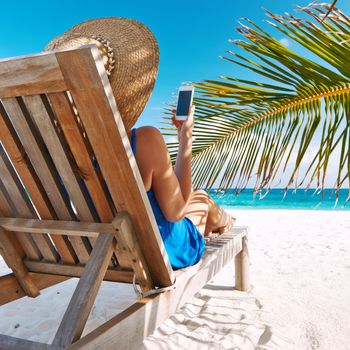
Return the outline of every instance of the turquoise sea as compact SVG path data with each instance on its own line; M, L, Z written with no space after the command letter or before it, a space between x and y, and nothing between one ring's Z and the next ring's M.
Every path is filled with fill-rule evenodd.
M210 196L216 200L222 207L233 207L241 209L281 209L322 210L350 210L350 202L345 204L349 194L348 189L340 189L338 201L336 201L335 193L333 189L325 189L323 199L322 196L322 192L314 189L307 189L309 190L300 189L296 190L290 189L285 193L284 189L272 189L266 194L257 194L254 198L253 189L246 189L237 196L235 190L230 190L226 193L213 189L209 191Z

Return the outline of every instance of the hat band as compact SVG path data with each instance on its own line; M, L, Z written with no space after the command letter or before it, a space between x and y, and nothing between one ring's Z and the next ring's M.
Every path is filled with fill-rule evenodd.
M115 56L114 51L109 40L100 35L93 35L89 37L83 34L79 33L70 34L71 38L62 37L60 40L57 40L47 46L45 50L53 50L57 48L63 49L66 48L76 48L80 47L84 45L88 45L95 44L98 48L101 55L106 72L108 76L110 76L115 67Z
M114 57L115 57L113 48L110 46L111 42L108 40L99 35L93 35L91 38L99 42L105 48L107 57L107 65L105 65L106 71L108 76L110 76L115 66L114 65L115 61Z

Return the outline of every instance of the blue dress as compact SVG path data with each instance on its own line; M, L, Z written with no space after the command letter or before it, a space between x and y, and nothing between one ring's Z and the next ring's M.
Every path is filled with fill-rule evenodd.
M176 222L170 222L166 220L159 206L152 188L147 193L153 212L171 264L173 268L182 268L196 264L202 256L205 248L204 238L190 219L186 218ZM136 129L132 129L132 134L131 145L134 155L136 155Z

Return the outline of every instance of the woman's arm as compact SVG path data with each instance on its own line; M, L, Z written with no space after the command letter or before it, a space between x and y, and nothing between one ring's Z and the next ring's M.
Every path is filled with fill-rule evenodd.
M175 169L173 169L168 151L162 135L156 128L150 127L143 127L138 130L138 144L143 145L137 150L139 161L139 168L143 166L151 169L151 186L155 194L158 203L166 219L173 222L181 220L185 215L191 192L192 183L191 166L192 137L193 119L193 111L192 109L188 120L184 122L173 121L178 128L179 148Z
M192 131L194 123L193 119L194 111L194 106L191 107L187 120L183 122L178 121L173 117L173 121L178 130L179 147L174 170L179 182L184 200L188 204L192 191L192 172L191 168L192 150Z

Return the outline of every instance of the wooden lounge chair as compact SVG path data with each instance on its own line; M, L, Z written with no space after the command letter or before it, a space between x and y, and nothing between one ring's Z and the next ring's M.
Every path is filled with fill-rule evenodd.
M73 277L81 277L52 344L44 344L0 334L0 349L131 349L153 331L224 266L235 258L236 268L236 288L244 291L249 289L246 227L237 228L208 243L204 257L197 265L177 271L172 270L157 226L122 122L98 50L95 46L87 46L80 49L45 53L0 61L0 252L13 274L0 277L0 305L24 296L37 297L41 289ZM81 335L98 291L102 279L119 282L137 283L143 294L142 298L132 306L82 338Z

